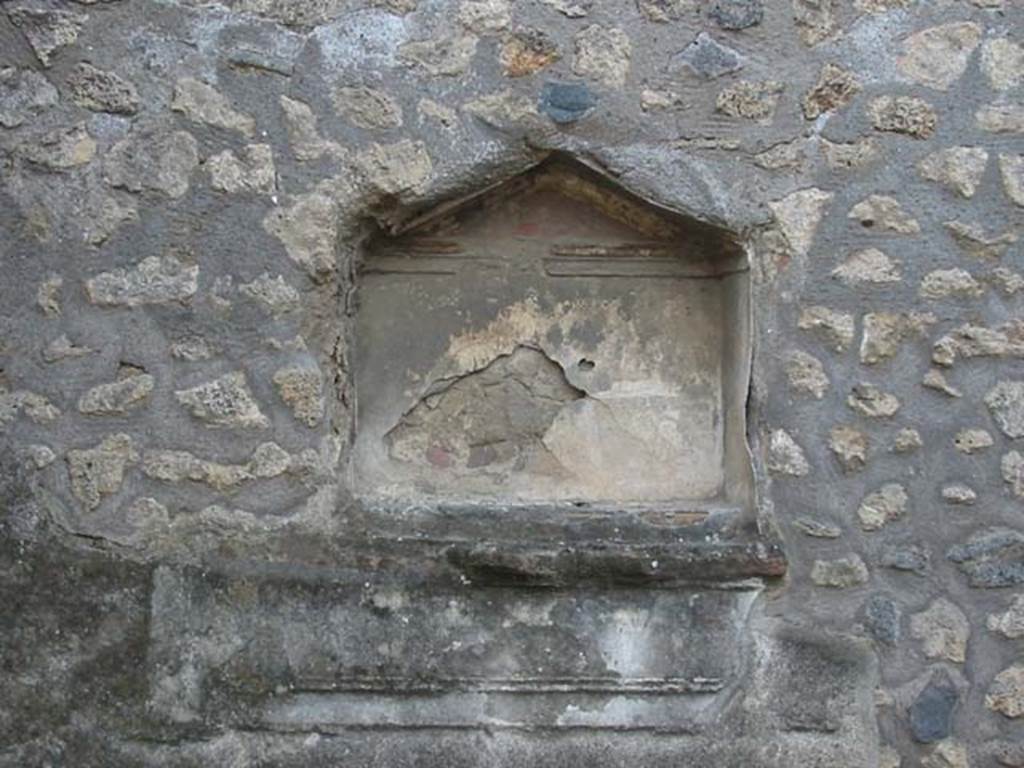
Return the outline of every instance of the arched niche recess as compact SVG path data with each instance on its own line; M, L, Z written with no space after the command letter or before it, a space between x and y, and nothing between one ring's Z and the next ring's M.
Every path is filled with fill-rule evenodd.
M747 254L734 234L643 200L584 163L555 154L515 178L417 215L393 232L376 234L366 244L358 276L353 359L356 418L351 464L352 485L363 506L393 535L446 540L446 557L475 579L550 584L587 580L666 581L781 575L786 560L755 515L756 489L745 429L751 359L751 294Z

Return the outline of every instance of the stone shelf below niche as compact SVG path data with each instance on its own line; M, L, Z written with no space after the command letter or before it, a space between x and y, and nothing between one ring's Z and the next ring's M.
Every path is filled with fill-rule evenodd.
M696 584L725 584L756 578L782 577L788 564L780 542L758 530L752 516L737 507L689 504L594 508L567 506L435 507L375 508L360 515L365 551L379 553L383 562L419 563L429 572L455 574L465 583L483 586L556 587L584 586L682 586Z

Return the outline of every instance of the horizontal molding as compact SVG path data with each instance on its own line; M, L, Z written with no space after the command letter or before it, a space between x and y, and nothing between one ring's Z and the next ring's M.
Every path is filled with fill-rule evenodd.
M493 678L481 676L440 678L432 680L399 676L367 676L365 677L331 678L299 677L290 688L294 692L363 692L394 693L398 692L424 694L459 692L538 694L551 693L648 694L661 695L698 694L716 693L724 687L724 681L718 677L663 678L572 677L568 678Z
M676 245L641 243L610 244L596 243L555 244L539 254L533 247L522 253L515 253L514 242L509 256L497 256L487 251L465 250L456 243L446 241L435 243L407 243L372 254L360 267L361 274L453 275L472 269L522 269L537 268L549 277L603 277L681 279L715 279L750 271L746 268L727 270L707 256L692 257Z
M624 730L694 733L711 724L720 708L718 699L683 695L668 696L637 693L606 695L575 692L536 693L526 697L516 693L488 692L453 692L437 694L418 694L398 690L389 692L291 693L269 700L257 721L245 725L285 732L301 732L358 729L422 729L427 728L537 730Z
M718 279L738 272L722 272L699 267L680 260L663 258L633 257L603 257L599 258L583 257L546 257L542 261L545 274L551 277L581 277L585 278L602 277L636 278L695 279Z

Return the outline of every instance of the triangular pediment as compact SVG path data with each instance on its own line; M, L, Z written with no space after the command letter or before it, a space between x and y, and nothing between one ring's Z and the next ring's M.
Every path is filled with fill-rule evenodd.
M553 154L528 170L483 189L436 205L407 220L386 239L396 243L436 239L458 239L475 240L499 235L527 239L674 243L734 253L738 247L733 237L726 231L646 200L623 187L611 177L567 155Z
M460 254L488 252L494 257L521 255L524 249L545 249L551 256L577 259L628 260L630 269L640 260L657 262L645 270L654 274L718 274L732 272L744 263L741 247L729 232L641 198L617 183L614 179L569 156L555 154L519 174L471 194L438 204L406 221L397 231L375 237L367 250L370 262L375 258L409 260L456 257Z

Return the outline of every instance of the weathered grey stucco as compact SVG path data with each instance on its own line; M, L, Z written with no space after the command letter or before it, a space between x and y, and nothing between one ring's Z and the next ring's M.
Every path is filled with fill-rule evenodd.
M0 13L0 765L664 765L1024 766L1024 255L1024 5L1010 0L6 0ZM487 506L443 492L386 504L360 485L358 404L366 350L389 350L386 304L365 315L367 263L433 211L519 177L552 156L594 171L629 196L734 244L750 287L730 289L722 342L723 419L721 472L734 504L683 509L570 493L526 510L499 494ZM499 384L526 371L559 409L587 391L548 350L517 346L489 372ZM551 412L540 408L521 440L534 440ZM617 318L604 316L600 334L617 332Z

